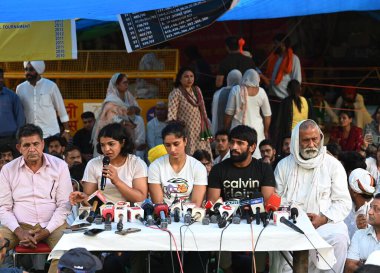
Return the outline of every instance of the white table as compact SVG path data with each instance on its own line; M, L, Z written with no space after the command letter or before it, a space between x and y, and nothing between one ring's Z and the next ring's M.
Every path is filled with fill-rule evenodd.
M77 247L84 247L90 251L169 251L170 247L169 234L164 231L143 226L140 222L136 223L128 223L124 225L124 229L131 227L141 228L140 232L128 234L124 236L115 234L116 226L114 222L112 231L103 231L92 238L81 233L64 234L50 254L48 259L56 259L61 257L65 251ZM292 230L281 222L277 226L271 223L264 229L257 243L258 236L263 227L252 222L254 243L257 244L256 251L298 251L314 249L305 236ZM189 227L182 227L182 250L187 251L219 251L221 233L223 229L219 228L217 224L203 225L200 223L195 223ZM250 224L249 226L244 220L240 225L230 224L223 234L221 249L223 251L252 251L252 241ZM332 247L320 237L305 214L301 213L297 220L297 226L301 228L321 254L331 264L333 264L334 256ZM172 233L175 239L178 249L181 250L180 239L180 227L183 223L171 223L168 228ZM98 225L93 224L90 228L104 228L104 224ZM172 250L175 251L175 245L172 240ZM321 265L327 266L322 260ZM76 221L77 224L83 221Z

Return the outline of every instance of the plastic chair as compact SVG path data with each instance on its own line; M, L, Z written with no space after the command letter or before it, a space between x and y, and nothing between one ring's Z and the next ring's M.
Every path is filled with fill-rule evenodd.
M28 248L21 245L16 246L14 249L13 255L14 261L14 267L17 267L17 255L27 255L46 254L50 254L51 250L47 243L39 242L36 248Z

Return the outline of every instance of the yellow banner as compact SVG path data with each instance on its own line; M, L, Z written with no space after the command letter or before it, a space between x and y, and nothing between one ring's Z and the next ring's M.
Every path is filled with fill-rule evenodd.
M20 61L43 60L77 59L77 52L76 29L74 20L55 20L57 21L35 22L1 23L0 26L0 61Z

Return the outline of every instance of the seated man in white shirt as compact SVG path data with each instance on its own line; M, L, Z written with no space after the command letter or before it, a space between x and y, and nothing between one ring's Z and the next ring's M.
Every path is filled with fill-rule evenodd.
M361 265L365 262L371 253L377 250L380 250L380 194L376 194L373 200L370 205L368 213L368 220L369 226L367 229L363 229L356 231L352 239L351 244L348 251L347 258L345 265L345 273L352 273Z

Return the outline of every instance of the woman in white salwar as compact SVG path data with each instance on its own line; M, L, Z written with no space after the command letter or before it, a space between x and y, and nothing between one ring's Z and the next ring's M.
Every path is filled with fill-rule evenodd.
M268 98L265 90L260 87L259 88L260 78L257 72L253 69L249 69L244 73L241 84L233 87L230 93L225 111L225 129L228 130L232 129L238 125L247 125L256 130L257 134L257 143L259 143L266 138L269 138L269 129L271 121L271 116L272 114ZM256 149L253 155L257 159L262 158L259 149ZM264 119L261 115L262 112Z

